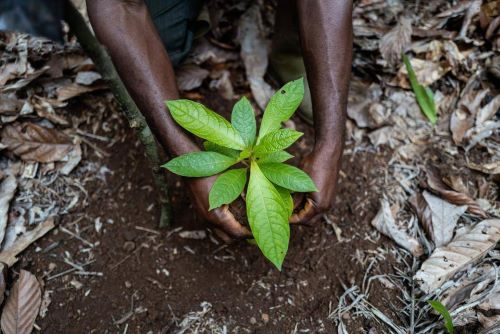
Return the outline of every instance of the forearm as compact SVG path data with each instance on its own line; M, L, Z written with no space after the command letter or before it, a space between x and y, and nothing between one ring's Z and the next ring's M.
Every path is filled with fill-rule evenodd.
M176 86L173 68L148 12L146 5L141 1L109 0L87 0L87 6L90 20L98 39L107 49L120 76L132 97L145 117L149 125L162 145L172 153L178 155L199 149L194 143L172 119L165 106L164 101L178 98L178 91Z
M315 130L315 149L330 153L339 158L343 148L345 125L348 91L352 59L352 0L297 0L300 29L300 35L302 48L313 105Z

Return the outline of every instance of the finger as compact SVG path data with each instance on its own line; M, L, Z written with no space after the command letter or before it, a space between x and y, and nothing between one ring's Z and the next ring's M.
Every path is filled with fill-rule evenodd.
M306 223L310 221L317 213L316 206L313 200L309 198L307 198L305 203L304 208L297 213L291 216L290 221L290 223L295 224Z
M229 206L225 205L220 208L213 211L212 213L213 217L212 216L211 222L228 234L232 237L238 239L242 239L251 237L252 235L249 229L239 223L235 218L233 214L229 210Z
M294 193L293 196L294 210L296 209L303 203L305 195L304 193Z
M230 236L225 232L222 230L218 228L214 228L213 230L214 232L224 243L229 244L230 244L236 240Z

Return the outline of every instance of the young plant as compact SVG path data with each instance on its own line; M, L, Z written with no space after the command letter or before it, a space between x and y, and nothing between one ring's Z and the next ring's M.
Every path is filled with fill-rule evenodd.
M290 230L288 221L293 211L292 192L311 192L318 191L310 177L300 169L284 163L293 156L284 150L291 146L303 133L281 127L282 123L290 118L301 103L304 93L303 79L299 79L288 83L276 92L265 109L258 135L254 111L249 101L244 97L235 104L231 116L231 122L200 104L189 100L175 100L165 102L174 120L186 130L205 140L204 145L205 151L193 152L175 158L161 166L176 174L187 177L205 177L221 173L216 180L209 193L210 210L232 202L240 196L246 187L248 170L250 174L245 197L247 216L252 233L258 246L264 255L268 259L280 270L288 248ZM234 165L238 168L226 170Z
M446 308L440 301L436 300L428 300L428 302L432 308L442 316L444 321L444 325L448 333L449 334L454 334L454 327L452 318L449 312Z
M437 121L437 116L433 91L428 87L424 87L419 83L410 61L408 57L403 53L403 60L405 64L410 82L412 88L416 96L417 101L422 111L429 120L433 126Z

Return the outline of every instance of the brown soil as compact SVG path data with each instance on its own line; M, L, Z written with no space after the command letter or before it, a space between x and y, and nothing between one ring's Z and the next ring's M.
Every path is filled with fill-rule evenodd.
M374 232L369 223L378 209L381 188L376 177L385 170L389 154L362 152L344 156L343 165L335 207L329 216L342 231L343 242L339 242L331 226L320 220L312 226L293 226L289 252L281 273L263 258L255 246L243 241L226 246L210 232L204 240L182 239L178 230L204 230L206 226L195 213L179 178L169 174L175 219L171 229L157 230L158 210L151 174L135 135L127 129L126 140L108 151L113 154L103 162L112 172L105 182L88 185L88 206L62 218L60 224L73 231L79 229L81 237L97 245L89 252L88 244L57 230L36 244L42 251L35 252L33 247L23 258L20 265L46 280L44 291L52 291L51 302L46 317L36 320L43 333L123 333L126 327L128 333L174 333L187 312L202 310L200 304L205 301L213 305L211 316L219 323L225 323L229 332L286 333L308 329L310 333L335 333L335 326L327 315L338 304L338 297L345 291L340 283L361 285L368 265L359 260L367 257L370 251L392 245L385 237L376 243L368 237ZM101 272L103 276L82 276L70 274L50 280L46 278L71 268L62 260L70 255L74 263L94 262L84 268L91 272ZM396 300L396 294L376 285L372 290L372 301L388 314L395 314L387 302ZM371 274L392 272L396 261L388 256L371 269ZM346 319L352 333L362 333L377 325ZM95 231L94 221L99 216L103 226L99 234ZM307 152L308 145L299 142L300 151ZM303 130L299 118L294 121Z

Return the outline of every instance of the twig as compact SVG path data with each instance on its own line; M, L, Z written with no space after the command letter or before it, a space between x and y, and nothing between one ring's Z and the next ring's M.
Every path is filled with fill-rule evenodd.
M109 86L111 91L116 98L127 118L130 126L136 130L139 138L145 147L146 154L152 166L155 182L160 194L160 200L161 213L159 227L165 227L169 225L171 215L170 200L168 194L168 187L165 178L160 172L160 160L158 147L155 138L135 103L128 93L126 88L119 76L110 57L107 52L90 30L82 16L70 1L65 1L65 19L69 26L71 31L75 34L81 46L90 57L96 66L103 78Z
M63 232L70 235L75 238L81 241L91 247L95 247L95 245L89 241L76 234L69 230L64 227L61 226L60 229Z
M134 227L138 230L139 230L151 233L154 234L158 235L162 234L160 232L144 227L135 225L137 226Z

